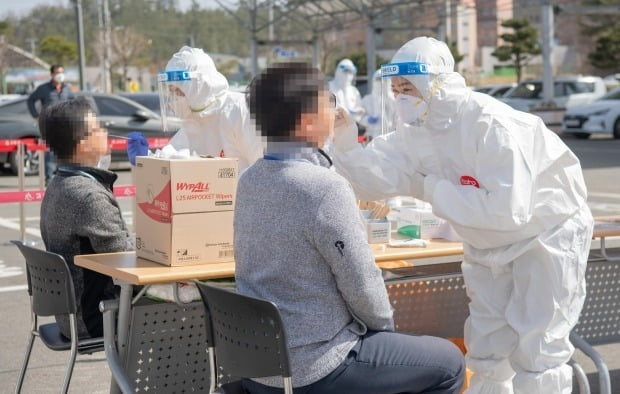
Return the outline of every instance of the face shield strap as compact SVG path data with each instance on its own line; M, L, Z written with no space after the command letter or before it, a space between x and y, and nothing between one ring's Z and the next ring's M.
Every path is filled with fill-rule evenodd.
M196 71L172 70L166 71L158 73L158 82L175 82L190 81L193 79L197 79L200 73Z
M396 76L419 75L423 75L447 73L451 73L452 69L447 66L430 65L422 62L402 62L400 63L389 63L381 66L381 74L382 78L387 78Z

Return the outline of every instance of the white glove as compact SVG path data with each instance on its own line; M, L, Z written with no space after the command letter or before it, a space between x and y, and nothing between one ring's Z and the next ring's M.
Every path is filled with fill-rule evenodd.
M358 129L355 122L344 108L338 107L336 111L334 126L333 147L341 151L345 152L358 146Z
M426 176L419 172L415 171L411 178L411 196L417 199L421 200L425 200L424 195L424 185Z

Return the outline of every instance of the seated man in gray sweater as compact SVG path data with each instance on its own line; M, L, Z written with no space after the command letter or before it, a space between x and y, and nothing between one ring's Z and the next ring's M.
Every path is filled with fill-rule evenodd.
M112 186L118 175L103 168L97 168L100 161L108 152L107 131L100 126L96 116L88 101L82 97L46 107L41 114L40 123L42 135L50 149L58 159L59 166L46 191L41 207L40 230L46 250L62 255L71 269L78 308L77 319L79 337L99 337L103 335L102 316L98 309L100 300L114 298L114 287L110 277L73 265L74 255L127 251L133 248L118 204L112 192ZM70 333L68 316L56 316L62 334L69 337Z
M375 264L352 189L344 178L321 166L317 152L333 129L335 106L319 72L306 63L286 63L272 66L257 77L250 87L249 100L251 114L267 143L265 156L248 169L240 178L234 220L234 234L237 286L240 293L272 301L280 308L286 330L293 373L292 379L295 393L347 394L456 393L461 389L465 369L462 355L456 346L444 339L395 333L390 304L380 270ZM279 376L242 381L249 393L282 393L282 380Z

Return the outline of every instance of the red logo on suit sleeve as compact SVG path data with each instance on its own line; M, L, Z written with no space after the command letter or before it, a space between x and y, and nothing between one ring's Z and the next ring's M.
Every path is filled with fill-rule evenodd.
M460 181L461 185L468 185L473 186L477 188L480 188L479 182L473 177L468 175L464 175L460 177Z

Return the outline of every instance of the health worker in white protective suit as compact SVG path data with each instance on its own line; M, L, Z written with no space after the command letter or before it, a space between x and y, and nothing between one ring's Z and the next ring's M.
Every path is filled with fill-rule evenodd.
M373 200L400 195L408 195L430 202L436 215L450 222L464 241L464 259L462 269L470 302L470 314L465 327L468 366L474 373L468 393L509 394L530 394L571 393L572 369L566 364L574 350L568 335L577 322L585 297L585 269L592 235L593 219L586 203L586 189L579 160L554 133L547 129L540 118L513 109L489 96L470 91L461 75L453 71L454 59L445 43L424 36L410 41L398 50L391 63L382 67L383 75L395 94L399 121L394 132L376 139L364 149L356 141L354 124L341 115L331 152L336 169L351 182L359 198Z
M353 84L353 82L357 72L357 68L350 59L343 59L338 64L335 71L334 79L329 82L329 91L335 95L339 105L346 109L356 122L360 121L364 113L361 96L358 89Z
M217 70L211 57L201 49L184 46L172 56L166 67L166 71L158 74L158 79L162 112L162 122L164 131L174 131L180 125L179 130L162 150L162 156L167 157L187 156L194 154L205 156L237 158L240 172L247 168L263 155L263 143L261 138L255 131L247 106L245 96L241 93L229 91L227 79ZM130 141L128 151L131 159L131 146L134 141ZM146 154L142 151L137 154Z
M373 75L372 86L371 92L363 97L362 104L365 112L359 124L365 128L365 134L370 140L381 135L383 127L387 130L393 130L394 110L394 99L390 89L385 96L387 103L382 103L382 85L381 70L377 70ZM385 119L383 122L382 112L385 112Z

